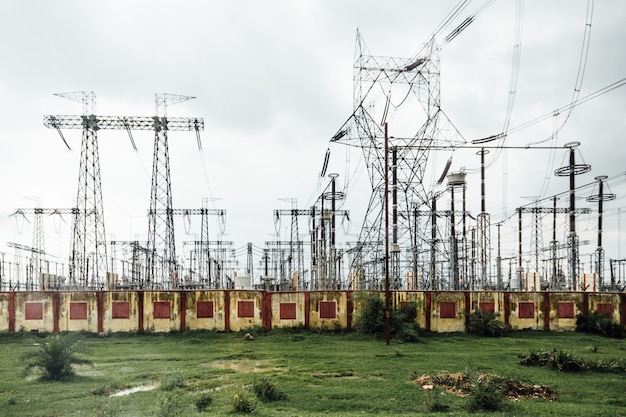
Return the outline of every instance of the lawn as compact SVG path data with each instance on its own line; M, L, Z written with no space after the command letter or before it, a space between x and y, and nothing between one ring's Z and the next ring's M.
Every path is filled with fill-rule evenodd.
M93 366L81 365L76 368L77 374L65 382L48 382L23 375L22 354L35 348L44 335L15 333L0 335L0 411L1 416L147 416L170 415L195 416L234 416L232 397L236 391L257 405L252 415L264 416L371 415L401 416L421 414L455 416L474 415L466 409L469 399L441 390L425 390L413 381L420 376L464 372L469 375L490 374L548 387L557 392L557 399L529 398L506 401L507 410L489 415L532 416L622 416L626 409L626 373L569 373L521 365L517 355L548 348L564 349L588 360L626 359L626 341L579 333L513 332L502 338L486 338L463 334L434 334L422 336L416 344L393 341L388 347L384 341L363 337L355 333L342 334L318 333L308 330L252 331L255 340L246 340L243 333L193 332L174 334L113 334L106 337L85 334L82 342L91 348ZM258 402L248 388L262 377L272 381L287 398L273 402ZM202 395L211 401L203 413L197 411L195 404ZM432 412L434 403L444 406L446 412ZM138 391L123 395L130 388Z

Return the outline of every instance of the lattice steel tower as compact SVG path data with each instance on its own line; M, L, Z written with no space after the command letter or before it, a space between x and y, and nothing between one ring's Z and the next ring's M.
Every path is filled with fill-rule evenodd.
M69 280L70 285L82 287L102 287L106 281L106 267L107 257L103 206L97 133L100 128L95 112L96 97L94 92L74 92L55 95L83 104L83 113L78 124L75 116L44 116L44 125L51 128L56 128L67 145L60 131L61 127L82 128L82 136L78 188L76 200L76 211L73 222L72 246L70 256Z
M384 125L390 107L392 86L403 85L408 91L397 100L402 102L394 108L397 112L408 97L416 98L425 115L425 121L413 136L406 138L390 138L389 148L397 151L397 163L395 167L397 199L395 203L399 212L410 213L416 206L429 206L433 193L424 178L428 157L433 146L443 145L450 147L463 144L465 141L443 112L440 105L440 67L439 48L434 39L430 40L416 57L408 58L371 56L357 30L356 49L354 67L353 113L330 141L361 147L366 164L372 191L357 245L349 251L352 255L351 274L365 274L366 287L376 287L377 277L383 276L385 249L384 223L385 179ZM398 216L396 250L408 261L406 266L391 265L391 269L400 275L412 271L418 255L417 246L429 239L410 216Z
M168 130L170 130L170 121L167 116L167 106L179 103L195 98L195 97L163 93L155 95L156 116L154 118L154 145L152 179L149 215L148 248L149 252L149 270L151 285L158 287L173 287L177 285L177 263L175 245L173 213L168 141ZM186 119L176 118L180 123L188 125L188 130L195 130L198 138L198 145L201 149L199 131L203 129L203 119L193 118Z

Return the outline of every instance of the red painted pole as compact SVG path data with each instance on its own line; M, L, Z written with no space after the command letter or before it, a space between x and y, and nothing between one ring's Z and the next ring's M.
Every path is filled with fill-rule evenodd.
M385 162L385 203L384 201L385 207L385 314L386 340L386 344L390 345L390 294L389 271L389 218L388 199L389 177L389 160L388 127L388 123L385 123L385 144L384 148L385 156L384 160Z

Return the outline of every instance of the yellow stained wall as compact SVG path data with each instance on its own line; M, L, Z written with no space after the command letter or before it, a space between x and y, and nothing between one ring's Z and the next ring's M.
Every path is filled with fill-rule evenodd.
M261 312L262 304L262 292L258 291L244 291L234 290L230 291L230 331L238 331L255 326L262 326L262 320ZM242 318L238 317L238 301L254 301L254 318Z
M305 325L305 293L301 292L280 292L276 293L271 293L272 298L271 302L272 318L272 327L301 327ZM296 303L296 319L280 319L280 303Z
M309 327L316 329L326 328L329 329L343 329L347 328L347 293L343 291L316 292L309 292ZM319 306L321 301L336 301L336 316L334 319L324 318L320 318Z
M139 328L138 303L139 293L132 291L108 291L103 294L104 311L103 326L103 332L137 332ZM112 302L129 302L129 319L118 318L114 319L112 317Z
M180 329L180 293L176 291L151 291L147 292L144 292L144 330L152 332L167 332ZM154 302L169 302L169 318L154 318Z
M434 332L461 332L465 331L465 293L461 292L431 292L431 326L430 330ZM440 318L440 306L442 302L454 302L456 305L456 313L455 318Z
M471 313L475 311L480 307L480 303L489 302L494 302L494 311L497 315L497 319L504 322L504 293L500 292L470 292L470 301L469 312Z
M20 292L15 294L15 331L30 331L32 330L44 332L53 332L54 328L53 311L53 297L51 292ZM43 303L43 318L39 320L26 320L25 315L25 304L28 302L39 302Z
M550 300L550 315L549 319L550 323L550 330L557 331L573 331L576 327L576 316L583 313L583 297L581 293L571 292L555 292L549 294ZM558 317L558 308L559 302L572 302L574 306L574 318L566 318Z
M0 293L0 332L9 332L9 293Z
M620 323L621 318L621 314L620 307L621 298L619 294L611 293L594 293L589 295L589 312L591 313L597 311L597 303L613 303L613 312L612 316L615 323Z
M399 309L403 303L412 302L417 303L417 308L418 312L416 320L417 323L423 330L426 326L425 301L425 293L416 291L398 291L396 292L392 292L392 305L394 309ZM384 292L383 295L384 298Z
M224 291L185 291L186 302L185 321L187 330L216 330L225 331L224 295ZM197 318L197 301L213 301L213 318Z
M514 330L524 329L543 330L544 328L544 316L543 309L544 297L543 293L531 292L510 292L510 306L509 325ZM534 318L519 318L519 302L534 302Z
M59 293L60 297L59 308L59 331L85 331L97 333L98 329L97 292L76 292L63 292ZM70 319L70 302L87 302L87 319L83 320L77 319Z

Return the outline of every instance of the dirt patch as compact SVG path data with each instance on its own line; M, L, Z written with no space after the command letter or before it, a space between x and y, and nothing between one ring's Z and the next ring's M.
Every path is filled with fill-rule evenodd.
M465 373L454 373L452 374L439 374L435 376L424 374L418 377L413 380L414 384L419 386L425 390L431 390L437 388L458 396L466 396L470 394L475 382ZM481 381L488 378L493 378L498 382L498 386L501 392L508 398L514 400L518 400L524 398L542 398L552 401L557 399L557 393L549 387L545 386L530 384L524 382L506 379L492 375L483 374L476 377L476 381Z
M208 363L202 365L204 366L216 369L233 370L238 372L247 373L258 373L274 371L283 369L281 368L266 366L262 361L236 360L234 361L215 361Z

